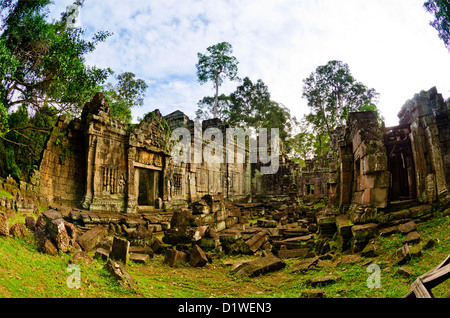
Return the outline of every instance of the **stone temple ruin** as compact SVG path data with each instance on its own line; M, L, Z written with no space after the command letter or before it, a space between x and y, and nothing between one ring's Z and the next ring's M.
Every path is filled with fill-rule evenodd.
M275 174L261 174L262 162L249 162L249 149L244 149L246 160L242 163L176 163L171 156L170 132L177 127L188 128L195 143L194 122L178 110L164 117L158 110L149 113L138 125L128 125L111 118L108 103L100 92L84 107L81 117L68 121L62 115L48 140L39 169L31 184L20 183L21 196L34 198L58 211L65 220L68 233L74 230L67 222L76 224L81 232L77 241L83 250L95 249L106 235L126 237L130 243L126 252L158 251L165 250L168 264L189 259L192 264L205 264L206 258L202 250L252 254L260 251L268 257L313 257L326 254L331 250L327 240L337 234L338 250L364 251L368 241L390 226L406 220L418 220L431 216L435 210L448 208L450 201L450 130L448 106L435 87L428 91L417 94L402 107L398 115L400 125L393 127L379 126L375 111L349 113L346 126L335 129L328 156L307 160L303 168L293 162L282 152L279 157L279 167ZM252 276L266 268L281 268L278 258L270 258L266 264L236 268L240 275ZM211 127L218 128L225 133L226 125L216 118L202 122L202 132ZM40 223L41 235L45 234L45 224L51 224L57 216L49 212ZM23 199L16 195L16 207L26 209ZM108 257L112 244L99 253ZM4 198L0 203L5 207L10 203ZM58 235L53 229L53 243Z

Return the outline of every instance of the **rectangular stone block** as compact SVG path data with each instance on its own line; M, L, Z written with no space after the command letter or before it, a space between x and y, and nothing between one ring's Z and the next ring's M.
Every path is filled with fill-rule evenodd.
M94 228L84 233L84 234L77 238L77 242L79 243L83 250L87 252L92 250L106 237L108 232L106 227L100 226L98 226Z
M369 240L370 238L374 238L378 233L378 229L377 224L373 223L369 223L371 224L356 225L352 227L352 234L356 242L365 242Z
M110 253L110 258L114 260L116 260L122 262L122 264L126 265L129 259L129 253L130 243L128 240L119 238L120 237L114 237L112 247L112 249Z

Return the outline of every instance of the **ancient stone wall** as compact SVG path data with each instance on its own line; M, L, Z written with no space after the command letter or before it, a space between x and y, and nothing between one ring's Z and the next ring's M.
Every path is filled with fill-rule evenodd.
M411 132L410 136L416 175L415 183L417 200L421 202L433 202L437 199L448 202L448 191L450 183L449 175L450 167L450 134L449 117L447 106L442 97L434 87L427 92L423 92L415 95L413 99L404 104L398 115L401 125L409 124Z
M84 172L86 168L84 145L84 137L81 128L81 124L79 120L74 120L69 123L65 123L65 116L60 116L58 122L51 134L48 141L41 160L39 169L40 175L40 191L43 196L48 198L49 203L57 205L63 205L75 207L79 206L84 194L85 188Z

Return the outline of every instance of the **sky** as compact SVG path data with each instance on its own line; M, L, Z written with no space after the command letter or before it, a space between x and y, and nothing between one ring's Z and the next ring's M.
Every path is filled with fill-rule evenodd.
M134 120L157 108L165 115L180 109L193 120L198 101L205 96L214 96L213 83L199 84L196 75L197 52L206 53L206 48L220 42L229 42L233 48L233 54L239 62L238 77L248 77L255 82L260 78L268 87L272 99L290 109L292 115L299 119L309 112L306 100L302 96L302 81L319 67L331 60L339 60L348 64L352 75L367 86L376 89L380 97L377 105L385 119L386 126L398 125L397 115L404 103L422 90L427 90L435 86L445 99L450 98L450 54L429 23L433 18L423 7L424 0L129 0L85 0L84 6L80 9L77 22L86 32L89 37L101 30L114 33L104 43L100 43L95 51L86 56L87 64L104 68L109 67L117 74L124 72L133 72L137 77L145 80L148 86L143 107L133 109ZM58 18L74 0L56 0L50 11L50 17ZM227 81L220 88L219 93L230 94L240 83Z

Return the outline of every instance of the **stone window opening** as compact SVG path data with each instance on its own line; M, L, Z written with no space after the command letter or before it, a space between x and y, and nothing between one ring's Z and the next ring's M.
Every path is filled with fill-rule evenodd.
M306 187L306 191L307 195L314 195L314 193L315 189L314 184L307 184Z
M174 174L173 177L173 182L174 196L181 196L182 194L182 175L180 174Z

